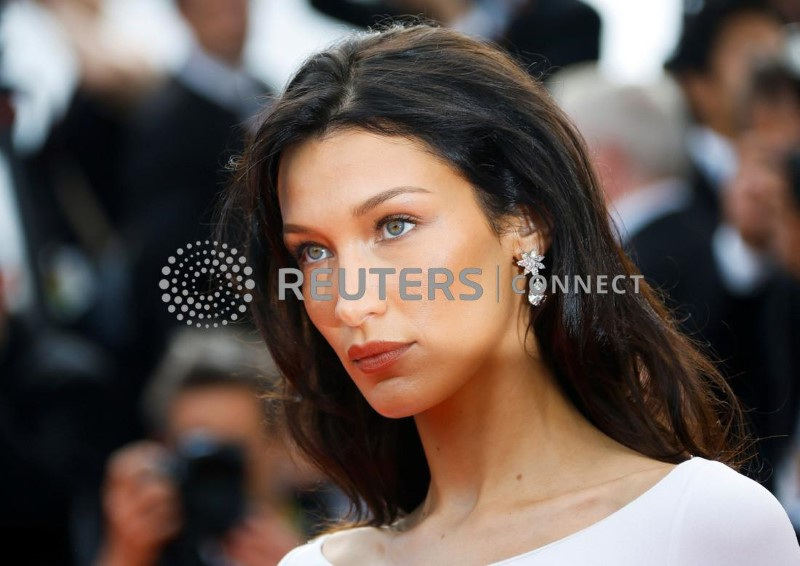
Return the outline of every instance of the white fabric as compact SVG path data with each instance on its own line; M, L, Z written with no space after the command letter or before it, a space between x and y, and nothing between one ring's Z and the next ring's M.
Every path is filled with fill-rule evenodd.
M524 0L477 0L462 16L449 23L448 27L475 36L493 40L500 38L514 16L514 12L523 5Z
M796 530L800 532L800 419L798 419L792 436L790 445L785 452L783 459L776 467L775 480L775 494L786 510L791 522Z
M712 239L712 251L724 284L729 291L740 296L751 294L759 289L772 273L772 266L768 257L746 243L736 228L726 223L722 223L717 226Z
M257 112L262 104L260 97L265 95L263 87L242 67L234 67L202 50L199 46L195 44L184 66L178 73L177 77L180 82L197 94L236 114L243 120L250 118Z
M31 154L40 148L48 135L51 125L62 117L68 106L77 82L79 63L72 51L68 38L57 21L46 8L35 2L9 2L0 19L0 52L3 56L0 74L3 84L14 89L14 105L16 114L12 132L15 149L25 155Z
M704 126L692 126L687 133L687 148L692 159L709 181L714 191L719 191L722 186L733 178L739 165L736 150L730 141L713 130Z
M717 191L732 179L736 173L738 166L738 160L735 148L730 141L713 130L703 126L694 126L687 132L687 147L691 158L708 180L713 189Z
M26 245L19 205L16 195L9 163L6 154L0 153L0 310L5 309L14 313L22 312L33 304L33 282L31 276L32 271L26 252Z
M0 74L5 85L13 88L16 117L13 129L14 148L26 156L37 151L45 141L52 125L62 118L69 105L80 76L80 63L68 34L57 17L41 2L29 1L6 2L0 18L0 52L2 59ZM121 58L132 55L144 61L153 68L164 72L177 66L183 55L183 35L188 35L170 3L163 0L106 0L102 5L102 14L96 39L103 42L101 49L118 53Z
M534 550L490 565L495 566L795 566L800 565L800 548L786 513L775 497L762 486L721 463L695 457L676 466L658 483L627 505L603 519L573 534ZM286 555L278 566L332 566L323 556L322 547L328 535L322 535Z

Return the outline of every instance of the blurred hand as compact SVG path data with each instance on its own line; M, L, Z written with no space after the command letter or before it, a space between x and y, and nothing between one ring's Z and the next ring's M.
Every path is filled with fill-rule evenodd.
M109 103L128 108L154 89L162 78L160 71L147 61L140 47L120 39L108 22L102 9L103 0L43 0L42 4L47 7L60 24L73 49L79 63L81 87Z
M140 566L155 564L164 545L178 533L181 525L179 501L175 487L160 467L166 455L165 448L154 442L144 441L127 445L112 455L108 464L103 497L103 506L107 525L106 538L99 562L101 566L135 565Z
M224 546L227 557L240 566L274 566L292 549L302 542L296 531L279 515L274 510L262 509L255 514L249 517L229 534L224 541Z
M775 155L757 136L751 134L743 137L739 144L739 168L735 177L723 192L723 207L725 216L730 223L737 228L745 241L756 249L767 252L772 247L774 238L774 220L781 204L782 196L787 191L785 174L778 165Z

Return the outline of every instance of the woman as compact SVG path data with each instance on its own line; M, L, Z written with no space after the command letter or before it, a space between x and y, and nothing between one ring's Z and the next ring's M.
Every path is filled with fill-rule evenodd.
M740 408L711 363L682 334L616 243L582 140L537 82L502 52L456 32L425 25L394 24L383 30L355 35L307 60L269 111L240 165L241 177L225 210L243 214L255 280L254 316L288 385L283 406L296 443L351 496L361 519L328 532L284 557L282 565L407 564L705 564L800 564L800 553L786 514L767 490L731 469L742 465L744 440ZM532 286L527 298L517 275L530 275L529 281L597 278L591 291ZM294 294L286 268L298 269L304 281ZM614 291L598 281L618 277Z

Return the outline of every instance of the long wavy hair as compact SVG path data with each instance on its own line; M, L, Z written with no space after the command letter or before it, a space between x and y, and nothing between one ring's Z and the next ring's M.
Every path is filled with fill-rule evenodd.
M492 226L510 212L523 210L545 223L552 243L546 254L550 273L573 280L575 275L634 275L640 273L618 244L583 139L537 80L501 49L454 31L417 21L393 21L378 29L355 33L307 59L268 108L238 164L236 178L222 206L222 228L227 237L239 237L256 272L252 315L285 380L281 405L290 433L301 450L352 498L355 522L376 526L388 524L417 507L426 496L430 475L413 417L392 419L381 416L368 405L328 343L311 323L302 302L289 293L285 300L278 300L278 269L298 266L282 242L282 218L277 195L277 172L282 153L289 147L338 130L356 128L387 136L403 136L420 141L470 181ZM599 430L635 451L664 462L678 463L693 455L719 460L738 470L745 460L746 429L741 408L724 379L691 339L681 333L661 297L642 280L637 294L632 278L625 277L626 294L555 293L531 312L529 331L535 332L541 355L568 399Z

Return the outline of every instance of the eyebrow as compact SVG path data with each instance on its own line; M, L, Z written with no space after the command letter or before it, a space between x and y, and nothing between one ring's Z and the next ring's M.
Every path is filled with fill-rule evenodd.
M409 193L430 193L430 191L424 188L415 186L399 186L388 189L369 198L352 209L351 214L355 217L361 217L367 214L367 213L381 204L399 195ZM288 223L283 226L284 235L292 233L303 232L308 232L309 230L299 225Z

